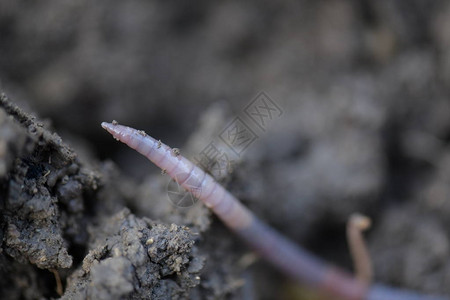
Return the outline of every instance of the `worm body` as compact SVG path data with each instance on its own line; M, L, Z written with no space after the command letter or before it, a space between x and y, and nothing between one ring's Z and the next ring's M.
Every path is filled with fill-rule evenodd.
M190 192L204 203L207 207L211 208L218 217L230 228L238 231L248 227L252 222L252 213L238 201L208 174L187 159L180 155L176 148L173 149L148 135L141 133L143 132L132 128L116 124L102 123L102 126L117 139L134 149L146 157L170 176L181 186Z
M406 293L382 286L376 286L370 289L367 284L350 276L345 272L329 266L314 256L288 240L257 218L243 205L209 175L187 159L180 155L178 149L173 149L141 131L115 123L102 122L102 126L117 139L143 155L160 168L164 170L180 185L199 199L208 207L232 230L251 246L255 251L281 271L300 283L305 284L334 299L351 300L395 300L430 299L442 300L447 298L429 298L418 295ZM395 298L389 298L389 291L394 291Z

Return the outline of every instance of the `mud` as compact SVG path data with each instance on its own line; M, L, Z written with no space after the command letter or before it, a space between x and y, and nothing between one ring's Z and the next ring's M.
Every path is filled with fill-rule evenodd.
M99 127L100 122L115 120L142 130L194 159L214 140L222 152L233 159L231 171L213 175L267 223L325 259L351 271L352 267L345 239L345 223L352 212L362 212L372 217L373 228L366 234L376 281L419 291L449 294L450 258L450 166L449 35L450 5L445 1L332 1L286 1L265 3L229 1L213 5L203 0L196 5L161 2L66 2L34 4L22 1L0 2L0 87L2 91L0 106L0 299L59 299L54 271L61 277L64 299L308 299L309 292L296 286L261 261L239 241L199 202L187 209L174 206L167 194L169 179L139 155L115 141ZM258 137L239 157L218 138L237 116L246 122ZM245 116L245 108L263 90L283 111L262 129Z
M153 221L145 217L137 217L125 208L126 201L135 196L136 185L126 181L110 163L91 163L93 170L85 167L88 163L80 160L72 149L66 145L58 135L48 130L45 125L13 104L3 93L1 98L2 148L2 215L1 221L2 235L1 270L3 280L1 286L3 299L19 299L55 298L60 296L64 299L141 299L150 297L154 299L183 299L208 295L220 296L234 291L233 282L238 281L232 274L238 274L239 267L224 266L225 259L221 255L227 256L224 248L216 254L215 246L224 243L216 240L210 254L205 249L213 246L201 242L203 238L199 233L209 228L209 212L199 205L177 219L180 224L190 224L191 228L173 223ZM63 280L64 295L56 294L56 278L52 277L55 270ZM206 259L215 259L209 263L209 270L204 270ZM236 259L239 251L229 256Z

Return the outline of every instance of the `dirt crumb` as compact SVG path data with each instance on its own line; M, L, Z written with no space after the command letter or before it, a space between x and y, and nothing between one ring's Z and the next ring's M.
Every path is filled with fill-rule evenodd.
M93 248L83 261L83 266L70 279L69 289L63 298L67 299L89 297L97 299L137 299L152 294L152 298L160 299L163 290L168 299L188 297L189 290L199 284L198 277L203 267L199 262L199 258L193 258L191 253L194 243L193 237L189 230L175 224L169 225L158 224L146 219L137 218L126 209L105 220L99 226L99 234L97 238L92 244Z

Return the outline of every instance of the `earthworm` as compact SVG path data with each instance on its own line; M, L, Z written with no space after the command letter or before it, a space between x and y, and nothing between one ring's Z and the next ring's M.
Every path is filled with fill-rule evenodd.
M355 300L442 300L450 298L422 295L381 285L370 286L366 283L353 277L342 270L328 265L316 257L287 239L260 220L238 200L226 190L209 175L190 161L179 154L175 155L173 149L141 131L117 123L113 120L113 124L104 122L100 125L117 139L143 155L168 174L180 185L199 199L217 215L225 225L238 235L261 256L282 272L298 282L316 290L320 293L328 296L332 299Z

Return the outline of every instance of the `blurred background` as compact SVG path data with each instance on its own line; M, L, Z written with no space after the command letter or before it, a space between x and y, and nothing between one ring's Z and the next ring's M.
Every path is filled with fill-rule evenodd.
M356 1L347 0L301 1L199 1L195 2L155 1L0 1L0 87L17 103L45 119L76 149L83 149L93 157L113 160L125 174L138 182L157 169L115 141L100 128L100 122L114 120L141 129L172 146L183 149L218 111L223 118L216 135L263 90L284 112L264 130L255 129L259 139L247 149L234 173L230 188L260 216L286 234L329 260L351 269L343 232L348 215L357 211L368 214L374 220L374 227L368 234L368 241L375 267L375 278L382 282L429 292L449 292L450 268L450 151L450 3L446 1L402 0ZM259 282L271 280L267 274Z

